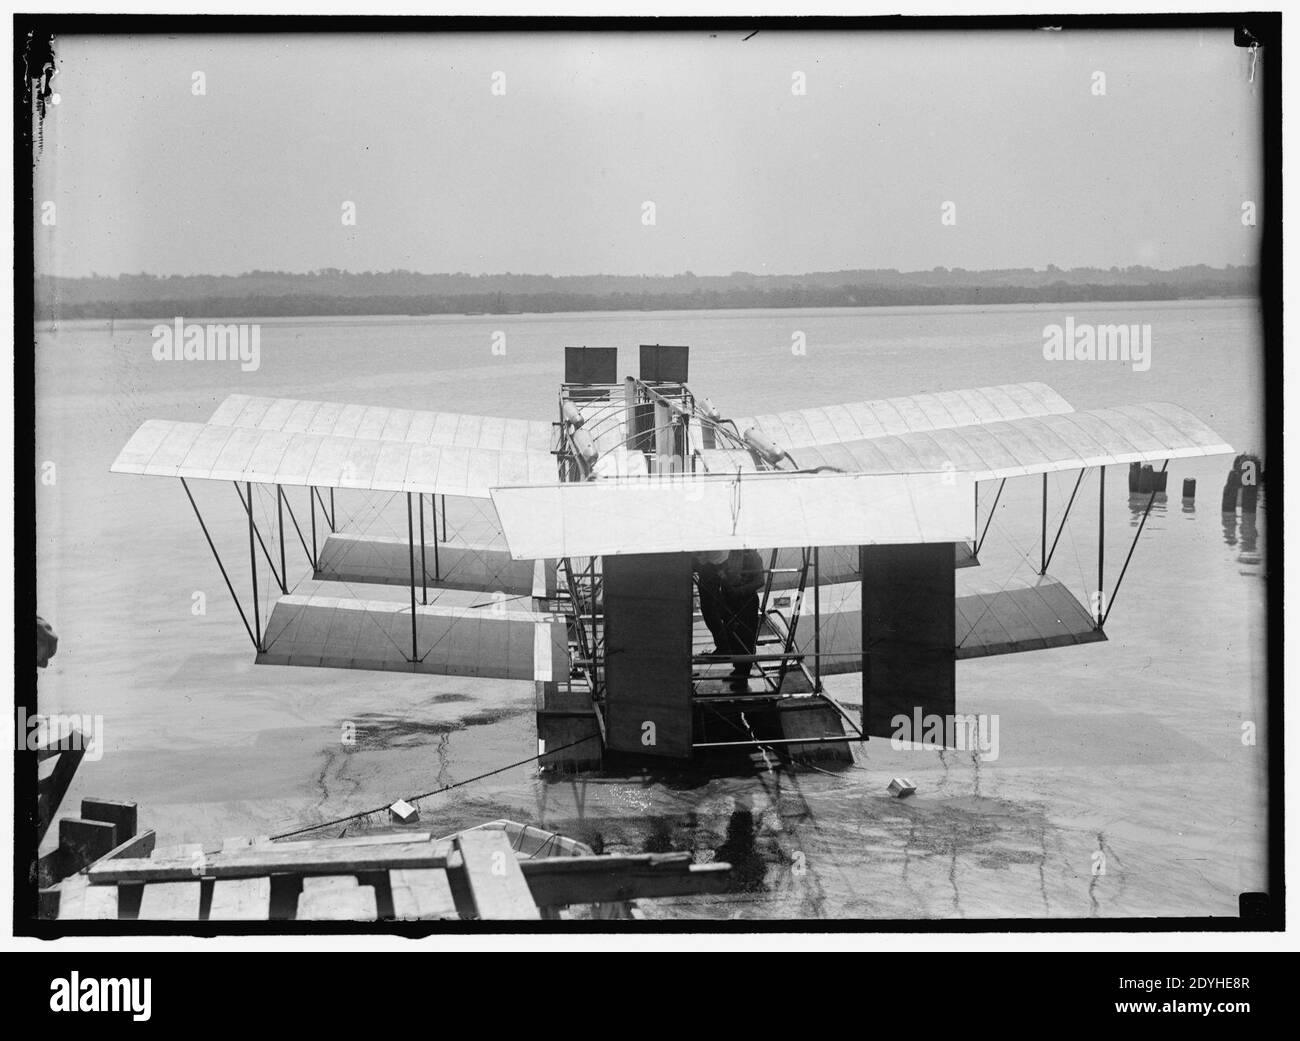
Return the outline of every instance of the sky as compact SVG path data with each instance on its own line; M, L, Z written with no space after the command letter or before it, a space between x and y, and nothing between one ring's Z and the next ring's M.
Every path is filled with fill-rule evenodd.
M1155 266L1256 263L1260 229L1242 224L1242 204L1255 201L1262 219L1261 74L1227 31L1102 31L758 33L657 32L66 37L55 41L57 72L35 175L36 270L43 275L235 274L255 269L643 275L811 272L859 268ZM53 226L41 221L45 201L55 203Z

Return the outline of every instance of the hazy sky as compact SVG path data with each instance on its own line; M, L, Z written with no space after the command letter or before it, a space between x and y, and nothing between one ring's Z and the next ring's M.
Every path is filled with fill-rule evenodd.
M1253 263L1259 228L1242 226L1242 203L1260 200L1262 75L1226 32L763 33L743 43L743 34L327 35L61 38L35 200L56 202L56 226L35 224L39 272L65 275L319 269L641 274L815 271L840 269ZM356 204L356 226L343 224L343 203ZM955 226L941 223L946 201L955 204ZM642 223L646 201L655 203L654 226ZM205 95L194 95L195 72L203 73ZM1105 74L1105 96L1094 94L1097 72Z

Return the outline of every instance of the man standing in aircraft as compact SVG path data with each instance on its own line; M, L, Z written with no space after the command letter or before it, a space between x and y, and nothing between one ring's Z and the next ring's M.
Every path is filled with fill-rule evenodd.
M730 649L731 642L725 622L725 599L721 576L721 568L727 561L729 554L725 551L699 553L694 557L694 564L702 616L714 640L714 654L723 655L733 653Z
M753 550L707 552L696 555L694 562L700 598L701 612L715 643L714 654L748 656L756 653L760 606L758 591L765 583L766 573L760 554ZM743 683L751 672L751 662L733 662L732 683Z
M766 573L761 556L754 549L732 551L720 570L724 606L730 639L729 653L735 655L752 655L756 653L760 608L759 591L765 583ZM751 662L738 662L733 665L732 678L733 684L744 683L751 671Z

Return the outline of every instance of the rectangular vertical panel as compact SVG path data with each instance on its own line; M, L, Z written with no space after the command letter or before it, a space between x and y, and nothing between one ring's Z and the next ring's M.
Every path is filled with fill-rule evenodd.
M609 385L617 382L617 347L596 348L580 347L565 347L565 383L583 385L602 384Z
M603 558L606 690L608 742L611 750L676 758L689 758L692 749L691 658L693 592L691 556L687 553L627 555Z
M863 705L867 734L877 737L890 737L896 729L890 721L899 714L912 718L915 712L945 716L955 713L955 546L951 543L862 546Z
M639 366L641 380L648 383L664 382L677 383L687 383L688 376L689 347L676 345L640 345Z

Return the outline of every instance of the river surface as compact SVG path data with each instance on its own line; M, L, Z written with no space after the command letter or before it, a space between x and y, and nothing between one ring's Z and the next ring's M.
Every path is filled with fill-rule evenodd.
M235 363L154 361L150 322L65 322L36 328L38 607L60 636L59 652L39 679L40 709L102 718L103 758L84 762L68 796L134 799L161 843L218 843L223 836L275 834L465 780L536 754L532 684L254 665L251 646L178 481L110 475L111 459L146 417L201 421L231 392L552 419L566 345L620 346L623 372L635 371L637 343L690 344L691 386L731 415L1026 380L1045 381L1079 409L1163 399L1189 407L1239 451L1263 452L1263 371L1259 309L1251 300L1090 305L262 319L259 368L245 372ZM1238 893L1265 888L1268 793L1266 751L1266 507L1252 521L1219 512L1229 457L1171 463L1168 498L1155 502L1108 622L1108 643L958 663L958 710L998 717L998 757L861 745L851 766L760 769L740 778L682 774L540 778L534 766L517 767L421 802L422 823L440 833L501 816L542 825L613 851L683 850L736 865L733 893L649 904L649 917L828 919L1236 915ZM1025 577L1038 554L1040 480L1008 481L981 557L989 575ZM1151 325L1151 366L1044 359L1044 328L1064 321ZM1087 474L1051 569L1085 602L1096 587L1097 479ZM192 481L207 524L242 597L249 581L247 527L232 487ZM1111 467L1106 486L1107 587L1113 586L1146 502L1127 495L1127 467ZM405 516L340 494L340 520L403 536ZM1050 478L1049 529L1059 521L1076 474ZM829 686L848 706L861 705L860 676L837 676ZM453 504L452 528L483 522L481 505ZM311 577L297 544L290 545L290 585ZM900 774L917 784L916 796L897 801L885 789ZM1180 499L1185 477L1198 480L1194 505ZM261 619L272 604L262 566Z

